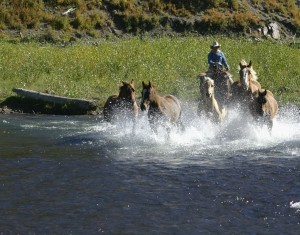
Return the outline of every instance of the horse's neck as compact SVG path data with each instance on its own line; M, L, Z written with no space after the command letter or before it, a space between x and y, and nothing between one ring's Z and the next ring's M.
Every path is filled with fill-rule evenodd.
M259 82L257 82L257 80L252 78L252 76L249 81L249 89L251 92L252 93L256 92L257 90L261 89L261 86Z
M124 106L122 107L132 108L130 107L134 106L135 100L133 100L129 97L126 97L118 96L116 101L118 104L118 105Z
M252 93L254 93L256 91L255 87L250 80L249 85L249 89L248 90Z
M155 90L150 96L149 101L150 99L150 103L152 106L159 107L161 103L162 97L157 94Z
M131 103L135 102L135 98L133 98L130 96L124 96L124 95L120 93L118 96L118 99L121 100L131 102L133 102Z

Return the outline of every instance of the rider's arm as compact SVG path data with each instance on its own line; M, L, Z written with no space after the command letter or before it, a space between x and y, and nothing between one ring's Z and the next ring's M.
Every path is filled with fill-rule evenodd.
M215 64L214 59L214 55L211 51L208 55L208 63L210 67L214 66L214 62Z
M228 70L229 70L229 66L227 62L226 58L223 52L221 52L221 60L223 61L221 61L224 67Z

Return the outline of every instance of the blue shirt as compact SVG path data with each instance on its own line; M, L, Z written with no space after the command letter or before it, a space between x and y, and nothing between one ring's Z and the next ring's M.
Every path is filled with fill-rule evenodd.
M216 54L212 51L208 54L208 62L210 67L213 67L214 65L214 63L218 62L221 67L223 66L227 69L229 69L229 65L227 63L226 58L223 52L219 50L218 50Z

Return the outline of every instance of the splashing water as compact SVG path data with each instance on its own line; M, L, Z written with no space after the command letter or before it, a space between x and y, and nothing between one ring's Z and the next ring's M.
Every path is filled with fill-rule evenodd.
M217 125L202 117L198 117L193 106L184 110L182 119L185 129L183 132L173 129L170 134L170 139L166 138L166 132L164 128L160 127L156 136L152 131L149 126L146 113L140 113L138 121L136 125L136 133L132 136L132 127L129 121L124 129L124 123L113 125L102 122L86 129L81 133L94 133L94 143L97 144L97 139L101 140L103 149L107 143L114 143L116 155L120 154L132 160L141 158L145 155L152 155L151 160L155 159L161 161L173 162L190 163L188 164L199 162L204 159L208 160L212 163L216 159L232 157L231 155L255 152L260 150L277 151L281 152L290 156L298 156L300 152L298 148L293 147L292 150L288 147L289 142L297 141L300 136L300 122L297 108L282 109L280 115L275 118L273 129L270 134L266 126L258 126L247 116L243 115L237 110L229 110L228 119L223 123ZM287 146L283 149L279 147L283 145Z

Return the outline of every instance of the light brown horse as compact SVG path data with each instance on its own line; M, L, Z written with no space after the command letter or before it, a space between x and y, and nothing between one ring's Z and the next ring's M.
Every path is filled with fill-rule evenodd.
M278 106L277 102L274 97L274 96L271 91L265 89L264 91L258 90L256 96L252 102L250 106L250 110L254 118L260 123L266 123L267 127L271 132L273 125L273 120L276 115L277 115L278 111Z
M134 84L134 80L133 79L130 83L123 81L122 82L122 86L120 86L119 90L119 94L113 95L108 98L104 106L103 112L104 118L105 121L110 122L114 122L118 121L123 122L125 117L125 121L129 121L133 120L133 128L135 125L138 114L138 107L136 101Z
M225 107L219 108L218 102L215 97L215 84L214 80L208 77L202 77L200 78L201 90L201 99L199 100L197 113L200 116L203 110L205 112L204 113L211 121L215 122L219 122L223 121L226 115L226 112Z
M181 130L183 130L183 126L181 120L181 105L179 101L175 96L171 95L162 96L158 95L156 90L156 86L152 85L150 81L146 85L143 80L142 85L143 87L142 91L141 110L144 111L148 108L148 120L151 128L153 132L157 134L157 130L159 125L161 125L165 127L167 131L168 137L170 132L171 126L181 127Z
M221 69L217 66L215 66L205 73L199 74L198 78L200 81L200 92L201 96L204 96L205 92L201 92L202 83L205 79L205 77L210 77L214 82L215 97L219 104L220 108L225 108L225 106L227 106L229 99L231 96L231 87L233 82L232 77L232 75L228 72Z
M244 59L239 63L240 68L239 72L240 78L240 80L233 83L231 87L232 89L231 88L232 93L231 102L238 103L242 105L242 108L248 108L249 105L252 100L253 97L257 91L261 89L261 85L260 84L257 80L258 79L256 73L253 68L252 66L252 62L250 60L249 65Z

